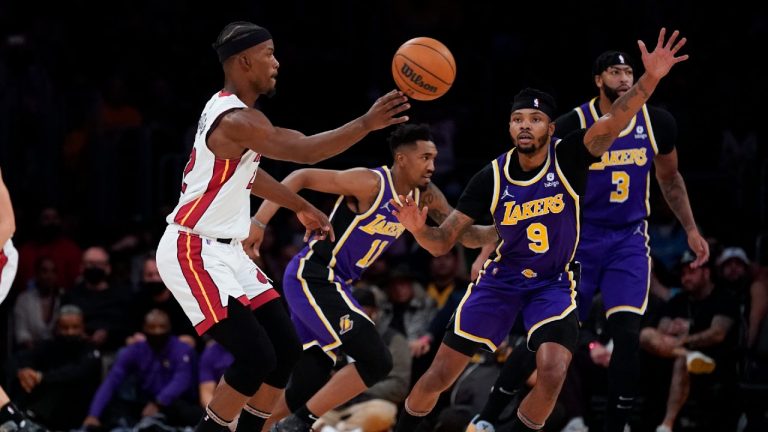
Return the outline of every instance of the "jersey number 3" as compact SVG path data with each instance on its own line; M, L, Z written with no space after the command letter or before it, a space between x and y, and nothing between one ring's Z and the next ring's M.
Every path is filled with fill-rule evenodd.
M610 194L610 202L615 203L620 203L625 202L628 198L629 189L630 183L630 177L626 172L622 171L612 171L612 184L616 186L616 190L612 191Z
M527 232L527 237L532 242L528 244L529 249L534 252L539 254L547 252L549 248L548 234L546 226L539 222L528 225Z

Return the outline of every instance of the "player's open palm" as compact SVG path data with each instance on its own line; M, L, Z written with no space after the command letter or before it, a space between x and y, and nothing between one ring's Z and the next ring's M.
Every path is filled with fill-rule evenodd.
M335 241L335 235L328 217L322 212L312 205L307 203L305 207L296 212L297 217L306 230L304 241L308 241L312 238L322 240L328 237L331 241Z
M415 232L419 231L424 227L428 213L429 207L425 206L420 210L412 198L399 195L400 203L391 198L390 203L393 207L392 214L395 215L404 228L411 232Z
M376 100L367 113L362 117L365 127L370 130L378 130L393 125L405 122L409 120L408 116L404 116L396 117L397 115L410 108L407 97L401 92L397 90L393 90Z
M687 60L689 55L675 56L684 45L688 40L684 37L678 41L679 31L675 29L668 41L666 39L666 29L662 28L659 34L656 46L653 51L649 53L643 41L639 40L638 43L643 63L646 73L657 79L663 78L675 64Z

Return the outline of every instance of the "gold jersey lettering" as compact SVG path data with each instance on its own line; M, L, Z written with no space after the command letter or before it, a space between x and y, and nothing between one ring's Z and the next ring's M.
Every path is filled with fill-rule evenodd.
M379 234L398 238L405 230L401 223L387 221L385 215L377 214L374 220L365 225L360 227L359 229L369 234Z
M514 201L504 203L505 209L504 217L502 221L501 225L516 225L519 221L528 219L533 217L545 215L551 213L560 213L564 208L565 204L563 200L563 194L558 194L553 196L537 199L518 204Z
M648 161L646 148L642 147L643 148L634 148L618 150L610 150L602 154L600 162L591 163L590 170L602 170L609 166L635 165L640 166L646 165Z

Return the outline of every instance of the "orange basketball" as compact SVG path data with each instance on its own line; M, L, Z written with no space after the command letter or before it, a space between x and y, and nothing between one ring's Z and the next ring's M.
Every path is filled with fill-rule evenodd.
M426 101L435 99L446 93L454 82L456 71L456 65L452 54L445 45L434 39L426 37L417 37L406 42L397 49L392 62L392 72L396 85L410 98Z

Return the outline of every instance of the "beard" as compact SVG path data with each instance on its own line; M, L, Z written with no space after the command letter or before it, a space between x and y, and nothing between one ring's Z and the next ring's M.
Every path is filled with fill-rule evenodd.
M618 91L616 89L609 87L607 85L603 87L603 91L608 99L611 103L615 102L619 97Z
M540 149L549 141L549 135L545 135L541 137L536 141L535 140L533 145L523 148L516 144L517 149L520 153L528 155L536 153Z

